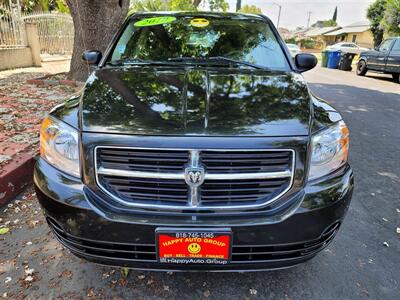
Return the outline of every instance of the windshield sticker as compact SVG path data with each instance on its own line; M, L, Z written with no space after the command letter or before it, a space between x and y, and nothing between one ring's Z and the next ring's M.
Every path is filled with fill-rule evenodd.
M160 25L170 23L176 20L176 17L165 16L163 17L156 17L143 19L134 23L134 26L138 27L142 27Z
M190 21L191 26L200 28L207 27L209 25L209 21L207 19L203 18L195 18Z

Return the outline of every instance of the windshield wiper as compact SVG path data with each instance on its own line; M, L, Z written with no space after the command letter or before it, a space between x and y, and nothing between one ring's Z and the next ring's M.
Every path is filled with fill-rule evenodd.
M107 64L114 66L135 65L170 65L173 63L166 61L149 61L141 59L119 59L121 60L118 60L107 62Z
M183 57L169 58L168 61L176 61L189 62L194 61L192 62L206 63L225 62L238 65L243 65L251 67L257 69L269 70L268 68L255 64L248 62L237 60L234 59L221 56L216 56L214 57Z

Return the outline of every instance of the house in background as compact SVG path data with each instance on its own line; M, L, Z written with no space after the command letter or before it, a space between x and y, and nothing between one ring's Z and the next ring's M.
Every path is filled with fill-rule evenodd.
M361 47L369 48L373 48L374 44L373 36L371 30L371 26L369 21L362 21L353 23L340 29L323 34L329 41L328 45L333 44L339 42L352 42L357 44Z
M328 33L341 29L342 28L337 26L335 27L328 27L316 28L312 28L305 32L305 37L310 38L311 38L316 42L316 46L314 46L318 49L322 49L326 47L326 46L334 43L335 39L335 37L325 35Z
M289 38L290 38L290 31L288 29L281 27L279 27L278 30L279 33L284 40L285 40Z

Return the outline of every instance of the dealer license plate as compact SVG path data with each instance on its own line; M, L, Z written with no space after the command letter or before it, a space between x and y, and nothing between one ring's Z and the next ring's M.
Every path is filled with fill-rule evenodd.
M216 230L202 229L198 230L188 229L158 228L156 232L157 256L160 263L180 264L228 264L231 258L231 253L232 233L230 229L220 229Z

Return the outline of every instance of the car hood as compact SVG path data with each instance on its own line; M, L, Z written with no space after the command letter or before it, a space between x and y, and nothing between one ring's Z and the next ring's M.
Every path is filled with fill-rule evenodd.
M136 66L132 67L106 68L97 70L89 77L82 96L81 109L81 127L84 132L116 133L141 135L193 135L234 136L238 135L285 136L293 136L308 135L310 123L310 95L302 76L292 72L274 72L262 70L219 68L194 68Z
M364 50L359 54L362 55L370 55L379 54L379 52L375 50Z

